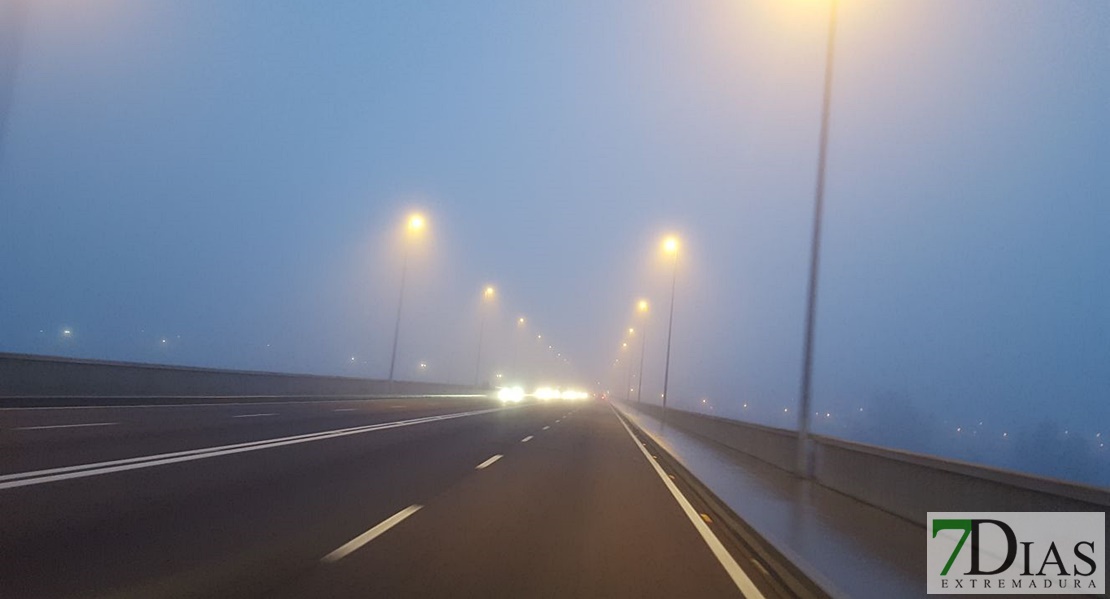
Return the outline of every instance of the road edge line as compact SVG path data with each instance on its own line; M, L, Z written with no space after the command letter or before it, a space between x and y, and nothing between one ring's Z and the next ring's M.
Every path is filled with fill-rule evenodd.
M743 596L752 599L765 599L762 593L729 552L720 540L706 524L689 501L669 478L663 469L640 442L616 409L610 405L614 415L629 435L637 447L675 499L687 517Z

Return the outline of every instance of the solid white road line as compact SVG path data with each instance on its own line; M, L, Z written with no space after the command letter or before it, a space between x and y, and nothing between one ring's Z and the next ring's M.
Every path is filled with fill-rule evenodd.
M476 469L482 469L486 468L496 462L503 457L502 454L498 454L491 457L477 466L476 465Z
M522 443L525 443L533 439L533 436L529 435L521 440Z
M465 417L493 412L504 408L488 409L449 414L303 434L287 437L139 457L19 473L0 475L0 490L105 474L234 454L345 436Z
M68 428L91 427L108 426L117 425L117 422L102 422L100 423L72 424L64 425L49 425L35 426L17 427L10 430L38 430L53 429Z
M414 504L402 510L338 548L321 559L325 563L334 563L353 552L398 524L422 508L421 505Z
M249 414L237 415L231 416L234 418L245 418L262 417L275 416L277 413L258 413L256 414Z
M611 405L615 415L643 454L646 460L652 467L679 504L682 509L744 597L751 599L765 599L763 595L716 536L658 463L641 444L624 420Z

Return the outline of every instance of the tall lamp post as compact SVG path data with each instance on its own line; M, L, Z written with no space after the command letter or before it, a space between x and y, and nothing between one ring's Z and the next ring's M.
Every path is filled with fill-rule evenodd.
M406 228L406 237L403 254L399 297L396 317L388 379L391 384L394 380L395 368L397 353L407 274L407 266L411 240L419 235L424 231L426 224L424 217L417 212L409 216Z
M640 330L641 346L639 370L637 381L637 403L641 402L642 398L643 374L644 358L646 346L646 317L649 307L647 300L640 300L637 304L637 312L645 317L645 321Z
M626 363L626 383L625 387L626 395L626 402L630 402L631 384L632 363L631 354L632 352L629 348L628 342L622 342L622 350L627 350ZM630 338L633 333L634 329L628 329Z
M491 286L487 286L483 291L481 315L480 322L477 351L475 377L475 388L480 384L481 361L483 341L486 318L486 311L484 308L484 304L493 300L496 296L496 292L495 288Z
M17 74L20 67L20 55L23 45L24 34L27 24L32 0L15 0L4 5L0 5L0 159L3 159L8 121L13 104Z
M672 281L668 327L663 390L662 397L662 405L665 418L668 395L669 379L669 365L671 349L671 343L673 327L673 317L677 276L678 254L678 239L673 236L669 236L664 240L662 248L665 253L672 256L673 261L672 272Z
M523 353L523 343L522 336L527 334L527 319L523 316L519 316L516 322L516 326L513 338L513 348L514 348L512 360L512 375L517 377L521 376L519 365L520 361L520 354Z
M832 0L828 28L825 72L820 133L812 235L803 356L803 364L798 427L797 474L810 479L812 473L812 459L809 438L814 334L822 224L830 107L832 90L835 40L837 24L837 0Z

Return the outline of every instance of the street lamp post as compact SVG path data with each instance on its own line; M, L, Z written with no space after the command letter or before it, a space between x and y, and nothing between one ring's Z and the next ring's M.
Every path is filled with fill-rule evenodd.
M482 308L481 313L476 360L475 381L474 386L477 387L480 382L481 362L483 341L486 316L486 311ZM491 301L495 296L496 292L493 286L487 286L483 292L483 301Z
M388 380L392 384L394 377L399 335L405 292L409 251L408 239L406 239L403 256L398 304L396 316ZM419 214L412 214L409 219L407 225L407 231L410 237L423 231L425 227L425 221L423 216Z
M513 339L512 374L515 376L520 376L520 370L519 366L520 360L520 354L523 353L522 340L522 336L527 334L526 324L527 320L522 316L517 318Z
M637 401L639 404L642 400L643 374L644 358L646 346L646 317L645 320L641 325L640 331L641 345L640 359L637 389ZM646 316L649 306L647 300L640 300L637 305L637 311Z
M626 383L625 387L626 395L626 402L630 402L631 386L631 378L632 367L631 353L632 353L626 341L622 346L622 349L627 350L626 363ZM632 336L632 329L629 329L629 335Z
M664 252L673 256L672 281L667 338L665 365L662 399L663 414L665 418L668 395L669 379L669 365L671 349L671 343L673 327L673 316L677 275L678 253L678 239L672 236L667 238L663 244Z
M803 356L803 366L798 423L797 472L802 477L811 478L813 464L809 439L814 334L823 210L830 107L832 90L835 41L837 22L837 0L832 0L828 28L825 72L820 133L812 235Z
M3 158L6 133L14 99L17 74L20 67L20 57L31 4L31 0L16 0L4 6L0 4L0 159Z

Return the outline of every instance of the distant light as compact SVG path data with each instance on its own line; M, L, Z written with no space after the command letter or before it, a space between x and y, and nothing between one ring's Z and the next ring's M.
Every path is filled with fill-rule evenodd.
M423 215L417 213L411 215L408 222L408 229L413 232L419 232L425 228L426 223Z
M826 411L825 417L827 418L831 417L831 414L827 412Z
M496 292L495 288L492 286L486 286L483 292L485 299L491 299L495 296Z
M648 300L640 299L637 305L637 309L641 312L645 312L649 310L649 305Z
M622 348L627 348L628 345L627 342L622 342Z
M707 399L704 398L700 401L704 404L708 403L707 402Z
M419 365L419 368L422 369L426 369L427 367L427 363L423 362L422 361Z
M1003 437L1008 437L1008 433L1004 432L1003 435Z
M69 329L64 329L62 333L64 337L65 336L70 336L72 335L72 331Z
M745 402L742 406L743 408L747 408L748 406L747 402L746 404Z
M167 343L167 339L166 338L162 338L161 341L162 344L166 344Z
M784 413L788 413L789 411L789 409L788 408L784 408Z
M518 321L518 325L523 325L526 323L526 319L523 317L519 317L517 323Z
M518 386L514 387L508 387L499 389L497 398L503 402L511 402L518 403L522 401L525 395L523 389Z
M537 340L542 340L542 334L537 334Z
M565 390L558 394L558 397L564 400L568 400L575 401L586 399L589 397L589 394L585 392L574 390Z
M962 427L957 427L957 432L962 432Z
M635 329L630 327L628 330L629 335L634 335L635 333Z
M676 254L678 250L679 244L677 237L673 236L668 236L664 241L662 246L664 251L669 254Z
M356 361L356 357L355 356L351 356L349 360L353 362Z
M499 379L503 378L503 374L501 373L497 373L496 372L495 377Z

